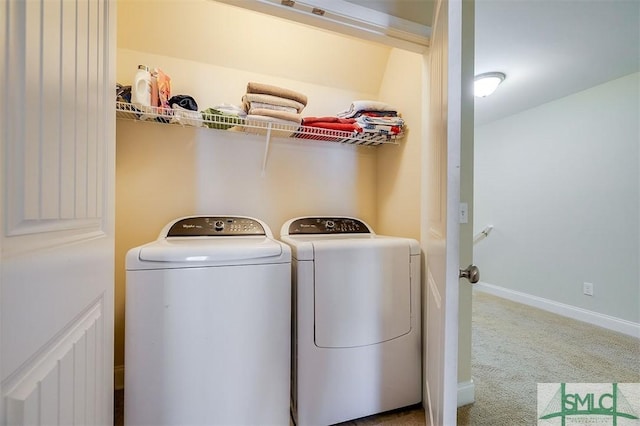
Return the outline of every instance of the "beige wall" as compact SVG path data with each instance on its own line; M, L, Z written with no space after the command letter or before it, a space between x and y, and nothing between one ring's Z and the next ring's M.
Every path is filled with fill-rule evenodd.
M421 123L423 112L422 86L423 62L422 55L395 49L390 54L378 97L393 105L402 106L402 115L406 122L406 131L407 135L399 146L392 145L380 147L377 151L377 171L376 175L377 215L378 219L376 231L380 234L395 235L420 240L420 192L422 128Z
M273 139L268 150L266 168L262 169L266 140L263 136L122 120L117 121L116 254L116 341L115 365L120 368L124 363L125 255L128 249L155 239L159 231L170 219L189 214L242 214L264 219L277 237L284 221L290 217L313 214L352 215L362 217L380 233L419 237L419 188L418 184L420 133L420 96L421 56L283 21L209 1L174 1L140 2L121 0L118 5L118 82L129 85L138 63L160 68L171 76L173 93L193 95L201 109L221 103L239 104L248 81L257 81L286 87L306 94L310 100L302 116L333 115L349 106L355 99L378 99L397 106L407 121L410 133L399 145L369 148L294 139ZM173 23L157 33L155 22L168 20Z
M156 0L152 2L136 0L118 0L118 48L189 60L198 63L215 65L236 71L257 72L285 80L290 80L360 93L377 93L384 74L390 48L377 44L324 31L209 0ZM237 81L218 81L232 94L244 89L241 78ZM193 76L199 76L194 81L216 83L214 76L191 71ZM235 97L227 101L238 101ZM320 103L322 99L311 99ZM135 69L130 71L132 77Z
M170 219L192 213L195 205L195 192L183 189L193 187L195 182L195 170L184 165L193 163L195 155L195 145L188 137L189 129L150 123L118 121L116 125L116 224L115 251L115 354L114 363L121 376L124 363L125 267L124 259L128 249L155 239L162 228ZM123 380L117 373L117 380Z

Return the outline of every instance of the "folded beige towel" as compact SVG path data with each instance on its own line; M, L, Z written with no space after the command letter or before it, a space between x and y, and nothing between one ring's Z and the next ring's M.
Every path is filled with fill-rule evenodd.
M307 102L307 96L298 92L288 89L266 84L253 82L248 82L246 93L255 93L276 96L297 101L306 106Z
M284 111L296 114L300 112L296 108L271 104L267 103L259 102L249 102L248 112L252 109L268 109L273 110Z
M248 93L242 96L242 100L245 111L247 111L251 108L250 104L254 102L258 103L262 103L274 105L279 106L295 108L297 112L301 112L304 109L305 105L299 102L294 100L276 96L264 94Z
M284 111L279 111L275 110L258 108L254 108L249 111L249 115L255 115L275 118L279 120L283 120L300 124L302 121L302 117L300 114L296 114Z

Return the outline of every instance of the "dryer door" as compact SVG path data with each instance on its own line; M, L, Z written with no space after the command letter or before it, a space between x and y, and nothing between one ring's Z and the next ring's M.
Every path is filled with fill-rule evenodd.
M411 329L410 272L410 248L407 241L391 239L362 239L314 241L315 265L315 313L315 342L318 347L334 348L364 346L384 342L408 333Z

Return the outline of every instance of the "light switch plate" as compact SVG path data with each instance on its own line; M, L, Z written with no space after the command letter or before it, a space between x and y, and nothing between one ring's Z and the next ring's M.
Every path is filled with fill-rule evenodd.
M461 201L459 211L459 222L460 224L464 224L468 223L468 203L462 203Z

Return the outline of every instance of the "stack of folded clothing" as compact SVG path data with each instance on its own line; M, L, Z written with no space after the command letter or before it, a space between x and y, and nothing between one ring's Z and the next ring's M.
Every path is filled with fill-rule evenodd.
M232 129L243 122L243 120L246 116L246 112L238 106L224 103L201 111L203 121L206 127L223 130Z
M258 133L262 134L266 133L267 123L273 123L275 128L281 127L277 132L272 134L279 136L290 136L301 123L302 119L301 113L307 103L307 98L304 94L288 89L261 83L249 82L247 86L246 94L242 97L243 106L247 114L245 131L253 133ZM291 128L295 130L288 130Z
M404 125L404 120L399 116L396 108L382 102L367 100L360 100L352 102L348 109L336 115L341 118L355 118L359 133L375 134L391 136L397 136L402 134Z
M334 116L322 117L305 117L302 123L304 127L295 136L299 138L338 141L342 139L357 137L374 140L378 139L385 140L402 135L405 121L399 116L396 108L380 101L360 100L352 103L348 109Z
M370 113L365 113L356 119L356 122L359 127L359 132L375 134L379 135L396 136L403 135L404 120L399 117L378 116L372 115L374 116L367 115Z
M300 130L296 137L305 139L324 140L339 140L347 136L337 132L347 132L350 136L358 132L358 126L355 118L344 118L329 116L323 117L304 117L302 124L305 128Z

